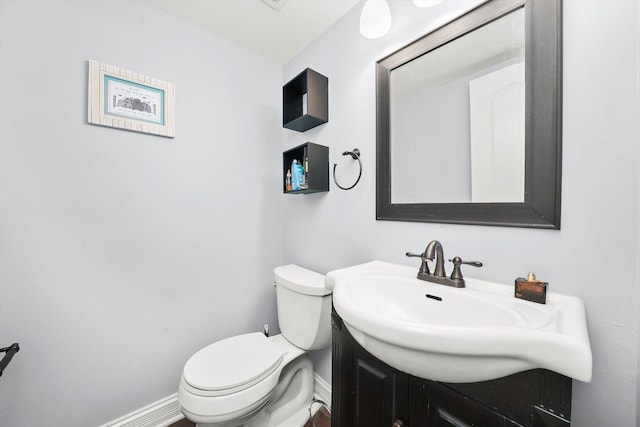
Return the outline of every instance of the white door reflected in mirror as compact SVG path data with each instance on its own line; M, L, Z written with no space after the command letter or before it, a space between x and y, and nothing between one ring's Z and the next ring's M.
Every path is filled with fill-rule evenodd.
M524 63L520 62L503 68L473 80L469 83L470 95L471 189L471 202L524 202L525 132L525 96Z

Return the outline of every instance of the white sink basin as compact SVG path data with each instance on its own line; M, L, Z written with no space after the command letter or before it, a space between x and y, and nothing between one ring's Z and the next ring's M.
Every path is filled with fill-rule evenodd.
M368 263L333 271L327 274L324 285L333 292L333 304L355 340L368 351L386 363L400 370L419 377L442 382L473 382L493 379L534 368L545 368L585 382L591 381L592 361L583 301L579 298L550 292L545 305L514 298L514 287L466 278L466 288L453 288L416 279L417 268L377 261Z

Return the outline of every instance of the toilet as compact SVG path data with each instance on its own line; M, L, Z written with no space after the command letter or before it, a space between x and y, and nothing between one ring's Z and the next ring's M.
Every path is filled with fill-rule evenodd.
M268 337L262 333L251 333L230 337L214 343L195 353L185 364L177 393L179 403L184 416L201 427L302 427L309 416L309 406L313 397L313 366L307 351L327 347L331 341L331 294L324 287L324 275L293 265L286 265L274 268L278 317L281 334Z

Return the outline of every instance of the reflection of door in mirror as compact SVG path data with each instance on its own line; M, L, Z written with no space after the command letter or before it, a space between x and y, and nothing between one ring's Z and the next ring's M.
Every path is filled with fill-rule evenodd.
M390 125L391 203L524 202L524 65L525 45L524 12L522 8L498 19L390 71Z
M524 63L520 62L503 68L470 81L470 131L471 159L471 202L524 202L525 132L525 100Z

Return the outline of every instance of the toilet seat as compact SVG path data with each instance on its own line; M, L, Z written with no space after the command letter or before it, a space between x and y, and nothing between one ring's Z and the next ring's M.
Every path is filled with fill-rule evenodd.
M277 370L283 360L283 354L280 348L261 333L251 333L227 338L210 345L195 353L186 363L183 372L183 380L190 392L202 396L222 396L240 392L262 381Z

